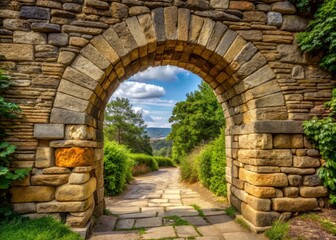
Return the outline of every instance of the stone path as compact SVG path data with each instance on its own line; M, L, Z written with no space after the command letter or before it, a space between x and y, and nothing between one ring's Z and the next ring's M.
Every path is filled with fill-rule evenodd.
M220 209L215 209L213 204L205 200L196 192L179 183L179 169L175 168L164 168L152 173L136 177L133 183L129 186L129 190L120 197L106 197L106 208L113 216L103 216L99 219L92 236L90 240L113 240L124 239L128 240L145 239L186 239L209 240L255 240L262 239L257 235L253 234L243 229L229 217ZM202 214L193 207L197 205L201 210Z

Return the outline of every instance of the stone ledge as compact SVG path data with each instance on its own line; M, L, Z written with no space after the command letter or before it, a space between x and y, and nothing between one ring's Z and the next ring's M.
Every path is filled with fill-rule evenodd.
M35 124L34 127L34 137L38 139L63 139L64 137L64 125L62 124Z
M281 133L294 134L303 133L302 121L280 120L268 120L264 121L260 121L239 125L241 126L233 127L229 130L230 134L238 134L236 135L263 133Z

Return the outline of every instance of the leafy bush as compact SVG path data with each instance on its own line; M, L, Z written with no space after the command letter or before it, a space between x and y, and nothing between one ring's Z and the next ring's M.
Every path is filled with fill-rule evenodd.
M159 167L168 166L174 166L174 163L172 159L166 157L162 157L156 156L154 158L156 162L157 162Z
M180 175L182 180L186 181L191 183L196 182L199 180L198 175L197 162L197 158L203 148L204 147L198 147L194 148L187 156L184 156L179 159L180 165Z
M324 185L329 188L329 200L331 204L336 204L336 123L334 118L336 113L336 90L334 88L331 101L325 103L325 107L331 111L328 117L321 119L315 117L311 120L305 121L303 125L304 131L308 138L312 140L315 145L315 147L319 150L321 155L325 162L318 171L319 175L323 181Z
M0 239L5 240L16 240L20 239L31 240L52 240L56 239L61 240L78 240L82 239L79 234L72 232L69 227L56 220L51 217L44 217L36 219L32 219L20 217L18 217L10 221L0 221Z
M157 171L158 169L158 164L154 158L154 157L149 155L143 154L135 154L131 153L133 154L129 154L129 157L133 160L134 164L134 166L144 165L148 166L151 171Z
M27 175L31 169L26 168L24 169L19 169L11 170L10 167L11 155L16 151L16 147L3 139L7 136L4 129L0 127L0 190L4 190L9 188L11 182L17 180L23 180ZM3 119L7 118L8 119L15 118L17 113L21 111L19 107L14 103L9 102L5 100L1 95L0 98L0 118ZM7 76L0 69L0 89L4 89L8 87L10 83L9 81L9 77Z
M322 58L320 62L321 67L335 74L336 72L336 6L336 0L325 0L319 5L312 21L310 21L307 31L299 33L297 37L299 45L303 51L317 55L322 53ZM303 7L307 8L314 1L302 0L298 0L296 4L300 3Z
M199 178L203 185L208 188L217 195L221 195L226 196L226 182L225 177L226 173L225 169L226 167L225 148L225 144L224 131L220 136L210 143L206 145L200 155L197 160L198 162L198 172Z
M289 226L288 223L284 223L280 221L275 221L272 225L272 227L265 232L266 237L267 237L271 240L282 240L286 239L286 236L289 230Z
M131 173L131 169L133 164L129 156L129 152L126 147L119 144L115 142L105 142L104 153L104 169L105 191L106 195L115 195L121 193L124 189L127 183L132 177Z

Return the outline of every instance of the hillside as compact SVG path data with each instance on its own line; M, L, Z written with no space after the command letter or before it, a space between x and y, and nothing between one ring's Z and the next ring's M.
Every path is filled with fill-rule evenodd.
M166 138L169 133L170 133L171 129L172 128L148 128L146 129L148 136L152 139L159 139Z

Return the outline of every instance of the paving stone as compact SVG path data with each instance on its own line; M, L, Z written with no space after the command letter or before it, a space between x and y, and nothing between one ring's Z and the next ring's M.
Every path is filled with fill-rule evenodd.
M112 214L117 214L117 215L121 214L138 213L140 212L140 207L108 207L107 209L111 211Z
M193 207L189 206L178 206L174 207L167 207L166 210L165 215L167 216L171 216L175 215L180 216L197 216L199 215L198 211L196 211Z
M162 197L164 199L181 199L181 196L178 194L179 195L175 194L163 194Z
M143 237L141 238L146 239L155 239L168 238L172 238L176 237L176 235L173 227L171 226L163 226L165 227L161 227L151 228L145 231L147 232L141 236Z
M119 219L117 222L116 227L115 225L116 229L132 229L134 225L135 221L135 219Z
M121 219L136 218L147 218L154 217L158 214L157 213L156 211L148 211L144 212L138 213L127 214L119 215L120 220Z
M193 216L195 217L181 217L189 223L195 226L203 226L208 225L210 224L206 221L205 221L203 217L197 216Z
M140 228L145 227L145 228L152 227L157 227L162 226L162 218L160 217L153 217L151 218L147 218L137 219L135 225L136 228Z
M203 209L202 209L205 216L209 216L220 215L224 215L225 213L225 211L219 210Z
M193 226L176 226L175 229L178 236L179 237L194 237L199 236L199 235Z
M114 229L117 219L117 217L111 216L100 216L97 221L93 230L94 234L96 232L103 232L112 231Z
M245 232L237 232L233 233L227 233L223 234L223 236L225 239L226 240L238 240L236 239L243 240L256 240L261 239L258 236L251 233Z
M224 240L224 238L223 237L219 235L220 236L213 236L199 237L194 238L197 240Z
M214 216L206 217L207 221L210 223L222 233L231 232L240 232L244 230L233 220L228 216L226 215L217 215L219 216Z
M207 226L201 226L197 227L198 232L204 236L220 236L221 234L221 233L215 226L211 225Z
M92 238L91 236L90 240L117 240L121 239L126 240L137 240L139 239L139 235L138 231L115 231L113 232L97 233L93 233Z

